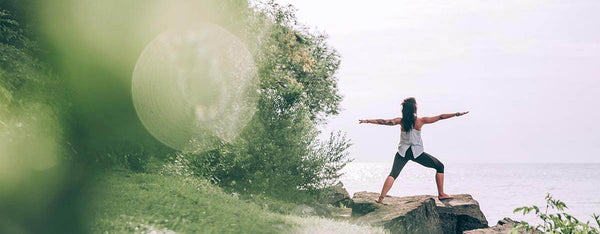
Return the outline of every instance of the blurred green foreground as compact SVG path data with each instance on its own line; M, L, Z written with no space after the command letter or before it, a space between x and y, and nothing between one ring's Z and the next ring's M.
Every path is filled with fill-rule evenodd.
M349 161L346 150L350 144L343 134L333 132L328 140L319 140L317 127L329 116L338 114L341 97L338 92L336 74L340 61L339 54L327 45L326 36L297 23L292 7L279 5L273 2L219 1L160 1L156 0L104 1L74 0L26 1L0 0L0 233L148 232L148 228L165 228L182 232L241 232L280 232L294 227L293 222L251 204L229 207L220 202L223 194L237 193L249 197L270 197L286 203L313 202L322 190L338 180L340 169ZM232 139L214 138L210 146L183 151L170 148L154 138L140 121L132 100L132 74L142 51L152 40L165 31L183 29L199 24L212 24L226 30L245 44L256 66L257 92L256 111ZM183 185L184 181L209 181L207 186ZM223 210L217 211L213 203L223 205ZM214 189L221 191L220 195L210 195ZM198 97L216 98L207 93ZM147 198L144 191L154 191ZM130 203L137 200L145 203Z

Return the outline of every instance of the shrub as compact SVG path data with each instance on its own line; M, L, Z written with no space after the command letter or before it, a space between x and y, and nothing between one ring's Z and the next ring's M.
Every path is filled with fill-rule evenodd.
M533 233L537 232L546 233L600 233L600 230L590 225L589 221L585 223L580 222L578 219L563 211L568 208L565 203L557 199L555 199L548 193L546 197L546 206L544 212L541 212L539 207L535 206L525 206L516 208L513 213L521 212L525 215L532 212L544 223L533 226L526 222L522 222L514 227L511 231L511 233L517 233L517 229L524 229ZM592 216L596 222L597 225L600 226L600 216L593 214ZM555 213L549 213L549 209L558 211Z

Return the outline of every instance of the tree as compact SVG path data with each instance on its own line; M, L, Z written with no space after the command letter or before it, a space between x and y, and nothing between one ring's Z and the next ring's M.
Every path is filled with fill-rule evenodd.
M341 133L331 134L329 140L321 141L317 138L318 134L317 126L324 123L325 116L338 114L341 97L338 92L335 74L340 64L339 54L327 45L325 35L311 32L296 21L293 6L280 6L272 1L248 9L246 21L239 22L246 28L244 37L253 52L258 69L260 84L260 95L258 103L258 111L236 141L221 146L215 150L184 154L198 175L210 177L221 184L241 190L274 194L294 193L300 189L312 191L331 185L340 175L340 171L349 161L346 150L350 145L349 140Z

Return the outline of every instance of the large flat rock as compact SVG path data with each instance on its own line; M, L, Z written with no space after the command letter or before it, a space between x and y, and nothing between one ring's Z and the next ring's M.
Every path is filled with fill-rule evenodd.
M382 226L387 229L392 233L443 233L439 221L439 216L435 207L435 201L431 198L426 196L404 197L386 197L384 205L378 204L374 201L379 197L379 193L359 192L354 194L353 199L354 203L352 207L352 216L356 217L356 221L376 226Z
M384 199L384 204L378 204L374 201L378 198L379 193L365 192L356 192L353 197L352 215L357 222L384 227L392 233L461 233L466 230L488 227L486 218L480 210L478 202L473 199L470 195L466 194L454 195L456 198L440 201L435 196L425 195L402 197L397 197L389 196Z

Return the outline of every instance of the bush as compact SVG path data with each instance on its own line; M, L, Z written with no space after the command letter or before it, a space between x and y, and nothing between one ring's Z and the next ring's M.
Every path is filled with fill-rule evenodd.
M305 199L319 192L321 188L329 187L339 178L341 169L349 162L346 150L350 145L346 137L339 132L331 135L329 140L323 141L313 138L310 144L298 146L277 146L282 143L280 140L267 138L241 139L231 144L224 144L214 150L199 152L180 152L172 156L171 160L163 168L161 173L189 176L198 176L206 178L220 185L239 191L248 193L272 195L293 200ZM296 149L303 151L303 154L297 153Z
M511 233L517 233L517 230L524 229L529 232L554 233L600 233L600 230L590 225L589 221L585 223L580 222L578 219L563 211L568 208L565 203L557 199L553 199L549 192L546 197L546 204L545 211L541 212L539 207L535 206L525 206L516 208L513 213L521 212L525 215L532 212L544 223L535 226L531 225L526 222L522 222L514 227L511 231ZM596 222L597 225L600 226L600 216L593 214L592 216ZM548 213L548 209L558 211L555 213Z

